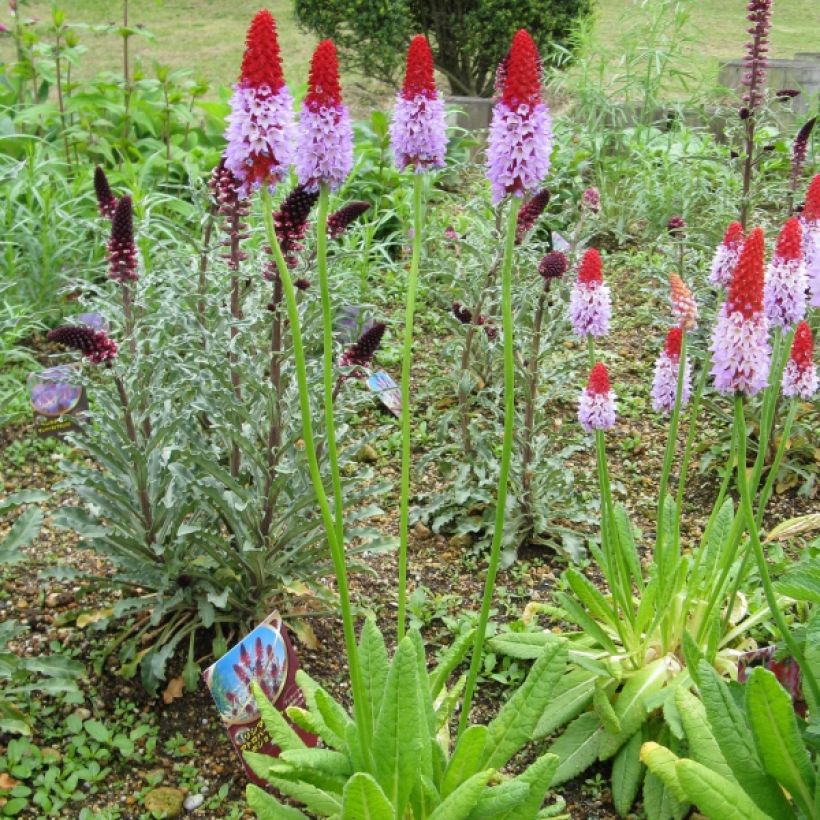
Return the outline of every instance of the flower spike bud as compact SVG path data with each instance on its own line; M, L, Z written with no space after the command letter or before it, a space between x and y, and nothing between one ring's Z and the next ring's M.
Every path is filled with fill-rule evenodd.
M764 287L764 306L766 315L771 325L783 328L789 328L800 321L806 313L806 300L807 280L802 248L802 231L799 219L792 216L785 224L779 236L775 252L766 272Z
M119 200L113 215L110 239L108 244L109 278L121 283L138 280L137 265L137 253L134 241L132 200L130 196L126 195Z
M768 338L769 324L763 309L764 267L764 236L761 228L755 228L746 240L730 284L727 298L717 317L710 348L712 352L712 373L717 391L728 394L741 393L753 396L767 385L771 355Z
M803 232L803 252L809 291L809 303L812 308L820 308L820 173L814 177L809 185L803 210L800 216Z
M810 329L806 321L802 321L798 324L794 337L790 357L784 369L782 381L783 395L790 397L796 397L806 400L812 399L818 388L818 378L817 369L813 361L813 341Z
M570 295L569 314L574 334L580 337L588 336L601 337L608 333L611 316L611 297L609 287L603 282L601 257L597 249L591 248L585 254L581 262L577 278Z
M593 214L599 213L601 209L601 200L599 190L594 186L588 188L583 192L580 205L581 209Z
M673 314L679 325L686 331L694 330L697 326L698 312L697 304L689 288L678 274L674 273L669 275L670 293Z
M728 227L721 243L717 248L714 256L711 269L710 282L715 285L725 287L731 279L732 274L739 258L744 239L743 229L740 222L732 222Z
M793 192L797 189L798 183L804 167L807 155L809 139L817 121L817 117L815 116L804 123L797 133L793 142L791 163L790 180L790 188Z
M656 412L668 414L673 411L676 399L678 375L683 335L683 328L679 326L673 328L668 332L664 346L656 362L651 394L653 408ZM691 394L691 365L689 361L685 362L681 397L681 409L687 405Z
M311 62L308 91L301 108L296 165L299 182L309 189L317 189L321 183L327 184L332 190L337 188L349 174L353 164L353 134L348 110L342 101L336 48L331 40L324 40L316 47Z
M106 175L102 167L96 165L94 175L94 186L100 215L110 220L113 216L117 204L117 200L111 189Z
M493 202L497 203L510 193L520 197L535 190L548 173L552 143L552 127L550 113L541 96L540 81L540 59L534 41L526 30L521 29L515 35L500 78L502 86L500 97L494 105L488 140L487 161L487 175L491 184Z
M547 188L543 188L533 195L533 196L520 210L517 218L516 233L516 244L520 244L528 233L530 232L549 203L551 194Z
M297 263L296 255L303 249L302 240L306 232L309 215L312 208L318 198L318 191L310 190L301 185L297 185L283 200L278 211L274 212L273 216L275 231L283 255L289 267L294 268Z
M261 10L254 18L248 30L240 77L230 101L231 112L227 119L225 165L239 182L238 193L244 199L251 191L265 184L271 189L286 176L293 157L293 99L284 81L275 21L268 10Z
M338 238L344 234L349 226L361 216L370 209L370 202L356 200L347 204L329 216L327 222L328 235L332 238Z
M118 350L116 342L108 337L105 331L99 331L89 327L82 326L65 326L51 330L47 335L47 340L78 350L94 364L99 364L113 361L116 357Z
M427 39L422 35L416 35L412 40L408 49L406 70L403 88L396 98L390 128L390 135L395 161L400 171L412 165L416 173L444 166L447 141L447 129L443 99L435 86L432 54Z
M747 18L750 24L748 31L752 38L746 45L747 54L743 63L747 70L741 81L748 89L743 98L750 112L762 104L766 76L768 64L768 39L771 23L772 0L750 0L747 6L748 13Z
M538 267L539 273L548 283L552 280L562 278L569 268L569 263L567 258L561 251L552 251L544 256L541 260Z
M603 363L597 362L591 370L587 386L580 394L578 410L578 420L586 432L597 430L607 431L615 425L616 417L615 396L611 389L607 370Z
M340 358L338 363L340 367L349 367L353 366L364 367L369 367L380 344L386 328L384 323L378 322L363 333L355 343L346 349Z

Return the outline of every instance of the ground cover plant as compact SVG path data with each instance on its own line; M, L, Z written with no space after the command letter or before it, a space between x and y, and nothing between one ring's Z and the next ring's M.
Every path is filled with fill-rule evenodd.
M791 125L764 86L771 4L749 5L749 76L723 142L685 121L611 121L616 95L597 92L582 48L574 80L587 95L578 111L554 117L544 101L544 65L527 30L518 29L500 69L485 162L447 121L427 39L408 35L404 83L386 112L353 123L332 40L316 46L303 91L286 85L277 27L268 11L252 17L234 93L204 121L190 121L170 75L144 85L127 55L137 33L122 31L124 78L100 91L117 124L108 148L97 153L55 100L39 100L38 78L61 76L79 53L58 10L51 19L53 45L22 52L10 91L9 226L21 211L25 228L4 257L29 289L6 303L7 326L29 346L5 345L16 366L6 379L21 417L21 374L41 363L74 362L92 403L90 419L63 442L33 439L18 421L3 430L2 623L0 720L0 810L7 816L162 817L188 811L201 816L486 817L684 816L692 805L708 816L811 816L816 804L817 630L816 454L809 445L818 389L813 350L820 254L820 190L812 116ZM199 679L201 670L276 607L298 639L304 705L279 713L257 689L258 709L281 754L245 758L267 789L247 784ZM687 16L663 3L649 3L637 24L650 47L627 54L631 101L659 102L685 51L656 39L670 12L684 38ZM403 409L398 418L375 409L365 379L376 368L395 375ZM319 747L307 747L293 726L320 737ZM683 182L675 161L693 166Z

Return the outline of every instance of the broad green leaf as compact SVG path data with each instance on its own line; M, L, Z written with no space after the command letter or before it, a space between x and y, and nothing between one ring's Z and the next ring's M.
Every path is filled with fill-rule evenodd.
M328 817L339 813L342 809L342 801L339 795L324 790L301 780L292 780L288 778L273 776L266 777L268 783L280 793L301 803L313 815L320 817Z
M614 509L614 516L619 545L629 571L639 590L643 587L643 578L638 551L635 541L633 529L627 510L622 504L618 503Z
M351 719L342 706L333 699L324 689L320 687L316 690L315 695L316 703L319 711L325 723L338 737L343 738L345 734L347 725L351 723Z
M394 820L396 816L392 806L379 785L370 774L363 772L357 772L348 782L344 789L341 820Z
M565 670L567 658L567 647L565 641L555 638L543 651L532 667L524 682L503 706L494 720L489 724L483 765L488 768L500 768L530 740L537 724L550 701L555 687Z
M530 785L514 780L509 780L498 785L485 788L477 803L469 815L469 820L497 820L522 806L530 792Z
M518 659L527 660L535 660L541 655L545 647L556 639L552 632L543 631L541 632L515 633L507 633L493 637L487 641L487 645L492 651Z
M460 701L464 689L466 685L466 673L458 679L449 690L445 688L438 698L435 714L436 723L435 728L436 732L447 726L450 719Z
M775 585L777 592L797 600L806 601L815 604L820 604L820 560L816 558L802 561L793 566L782 575Z
M456 637L451 645L444 653L438 665L430 677L430 685L432 697L437 698L440 692L455 669L463 660L472 645L475 632L473 628Z
M751 731L743 714L735 702L727 686L707 661L701 660L698 666L699 689L711 730L726 761L739 784L753 802L764 811L776 818L789 816L790 808L780 788L774 779L765 772L757 752Z
M594 710L600 719L605 729L612 734L617 734L621 729L620 721L614 710L600 678L595 681L595 685L593 697L593 706Z
M559 728L575 718L588 706L592 699L597 675L585 669L573 669L564 674L554 690L553 697L533 733L533 740L537 740L543 737L550 735Z
M777 780L795 799L809 817L813 812L815 781L815 775L808 753L800 735L791 698L778 682L776 676L766 668L758 667L752 671L746 684L746 709L757 749L765 770Z
M415 645L408 635L398 645L387 679L382 705L375 728L372 749L376 777L395 810L397 816L401 817L410 794L421 769L422 740L426 733L425 717L420 699L418 676L418 664Z
M646 701L663 687L672 674L671 668L672 660L666 657L662 657L655 660L632 675L626 682L618 695L614 705L615 713L620 723L621 729L617 734L606 734L602 740L599 755L601 760L605 760L614 755L623 744L641 727L647 716Z
M525 799L516 807L511 809L505 813L499 813L495 820L532 820L540 808L549 789L560 761L558 757L549 753L545 753L528 766L526 770L512 781L529 785L529 792Z
M41 490L23 490L10 494L0 501L0 513L26 504L45 502L50 498L50 494Z
M657 776L648 771L644 779L643 796L644 811L648 820L681 820L688 813L689 803L682 804Z
M309 748L285 750L280 755L281 760L297 769L311 769L329 775L338 775L345 776L351 774L351 765L348 756L340 752L325 749Z
M32 507L27 509L17 517L11 529L0 544L0 564L12 565L24 560L25 556L20 550L32 542L39 534L43 520L43 512L38 508Z
M411 629L408 634L415 646L417 662L417 677L419 689L419 705L426 722L422 721L421 730L421 772L423 776L432 779L433 773L431 751L431 740L435 738L437 729L433 698L430 687L429 677L426 670L426 655L425 648L419 629Z
M617 654L618 650L613 640L595 619L591 617L583 607L572 597L564 593L557 593L555 597L559 606L565 611L567 619L573 622L583 631L595 639L602 648L613 654Z
M552 785L557 786L576 776L585 770L597 759L604 730L599 718L594 712L587 712L575 719L549 748L548 752L557 756L560 762L553 778Z
M686 793L679 781L676 766L680 758L667 748L654 742L647 742L642 744L640 752L640 759L647 767L650 772L663 783L666 788L670 790L679 801L687 801Z
M471 725L460 735L443 777L440 791L443 798L447 797L460 785L479 771L482 763L488 731L487 727L483 725Z
M441 803L429 817L429 820L465 820L476 805L482 794L489 779L494 773L494 769L487 769L474 775L464 782Z
M264 790L253 784L248 784L246 788L246 795L249 807L255 812L258 820L307 820L307 816L297 809L282 804Z
M573 592L583 605L588 609L590 614L598 620L608 623L612 628L617 626L618 616L598 589L582 573L571 568L565 572L564 576Z
M643 731L639 729L621 748L615 757L612 770L612 795L615 808L622 817L626 816L634 801L640 786L643 769L640 757L640 753Z
M371 717L371 725L374 726L380 710L389 667L388 656L383 636L372 618L368 618L362 627L359 650L360 663L366 701L365 708L369 709Z
M729 781L693 760L683 759L677 762L675 767L678 779L689 800L708 816L717 820L772 820L771 816L760 810L745 791L736 783ZM789 817L788 813L776 817Z
M283 751L305 748L305 744L285 719L281 712L272 705L256 682L252 682L251 688L260 716L274 743Z
M721 751L708 722L704 705L699 699L684 687L680 687L675 694L675 700L689 746L689 754L691 758L704 765L729 780L735 780L733 773Z

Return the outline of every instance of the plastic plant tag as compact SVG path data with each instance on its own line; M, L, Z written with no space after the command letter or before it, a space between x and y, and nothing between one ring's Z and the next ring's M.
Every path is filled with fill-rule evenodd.
M30 374L27 381L31 406L34 413L37 436L43 437L63 437L68 431L76 430L88 409L87 397L84 388L79 382L79 365L67 364Z
M374 392L380 401L392 414L398 418L401 416L402 403L400 389L398 385L389 374L383 371L378 371L373 373L368 377L367 382L368 387Z
M253 752L277 757L279 752L261 718L251 691L251 683L256 682L274 707L282 713L291 705L305 707L304 695L295 683L298 661L284 626L278 613L273 613L203 673L203 678L211 693L230 740L240 758L250 780L261 786L266 785L245 765L244 752ZM298 727L292 727L308 746L315 746L317 738Z
M108 331L108 324L105 318L100 313L94 312L88 312L86 313L80 313L73 317L76 324L83 325L97 331Z
M566 252L570 248L570 244L563 236L556 232L552 232L552 247L554 251Z

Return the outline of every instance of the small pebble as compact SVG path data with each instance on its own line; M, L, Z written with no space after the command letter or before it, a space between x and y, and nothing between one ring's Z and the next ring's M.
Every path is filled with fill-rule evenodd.
M190 795L183 801L183 806L186 811L193 811L200 807L204 801L204 796L201 794L193 794L195 795Z

